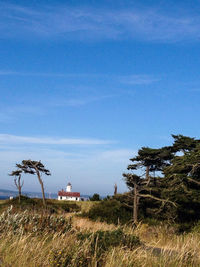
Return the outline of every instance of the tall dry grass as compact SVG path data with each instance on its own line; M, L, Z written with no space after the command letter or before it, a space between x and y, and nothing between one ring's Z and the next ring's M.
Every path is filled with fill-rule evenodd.
M85 253L85 257L91 257L87 266L124 267L146 267L158 267L156 266L165 267L196 267L200 266L199 251L199 246L200 238L194 235L189 235L181 240L181 237L175 239L170 243L168 243L157 255L155 252L153 247L148 249L144 246L141 246L132 250L121 247L113 248L105 253L102 257L102 264L97 265L98 260L95 255L89 256L88 250L89 246L88 241L81 245L76 239L75 234L65 234L61 235L55 234L50 237L49 234L39 237L26 234L27 235L16 236L10 233L1 236L0 247L0 256L1 266L10 267L8 266L26 267L71 266L82 266L80 262L77 264L76 259ZM58 253L64 251L66 256L69 253L73 253L74 263L73 262L69 265L62 265L62 262L58 261L53 262L52 254L56 252ZM70 249L75 247L77 249Z
M111 230L113 230L117 228L114 224L108 224L104 222L95 222L90 220L86 218L76 217L74 217L72 222L75 228L81 230L88 230L94 232L100 230L106 231Z
M200 267L200 234L195 232L187 234L177 235L173 228L165 225L155 226L149 226L146 224L140 224L134 229L127 226L123 227L123 232L135 235L140 237L141 244L131 249L124 245L109 248L102 253L99 258L98 253L95 245L95 250L91 252L91 239L85 239L81 242L77 237L77 233L86 233L91 232L95 234L98 230L105 231L112 231L120 228L109 224L98 222L93 222L87 219L73 216L72 222L72 228L69 228L65 233L61 232L52 232L43 230L38 234L33 232L23 231L13 231L12 228L1 228L0 239L0 266L5 267L52 267L56 266L65 267L69 266L72 267L137 267ZM22 218L16 214L14 218Z

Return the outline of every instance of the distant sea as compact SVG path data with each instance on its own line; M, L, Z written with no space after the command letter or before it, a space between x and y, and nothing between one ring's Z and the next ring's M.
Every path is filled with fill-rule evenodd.
M11 197L7 196L0 196L0 200L9 199Z
M10 197L10 196L15 197L19 196L17 191L6 190L4 189L0 189L0 200L7 199L11 198ZM23 192L22 190L22 195L32 198L42 198L42 193L40 192L25 192L27 191ZM46 193L45 196L48 199L57 199L58 196L57 193ZM89 199L90 195L81 195L81 197L86 198L84 199ZM101 198L104 198L102 195Z

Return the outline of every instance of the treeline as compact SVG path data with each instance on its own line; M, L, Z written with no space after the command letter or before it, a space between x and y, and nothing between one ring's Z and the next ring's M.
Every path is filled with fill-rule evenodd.
M130 190L129 197L132 197L134 210L133 217L134 222L138 222L138 217L151 217L164 220L169 220L177 222L186 222L200 219L200 140L182 135L172 135L174 141L172 145L155 149L147 147L143 147L138 151L138 155L131 159L131 163L128 167L129 172L124 174L123 175L126 183Z
M200 220L200 140L182 135L172 135L173 139L172 145L159 148L142 147L136 156L130 159L131 164L128 165L128 172L122 174L130 192L124 194L115 196L111 199L105 200L104 203L97 204L90 212L90 216L95 218L105 216L104 220L109 220L109 211L115 215L114 206L120 219L120 209L123 215L121 219L123 222L125 217L130 221L136 223L141 220L154 219L158 221L167 221L181 224L194 222ZM106 203L107 201L113 202L113 205ZM130 211L132 215L130 219ZM126 212L127 216L124 215ZM106 219L107 213L108 218Z

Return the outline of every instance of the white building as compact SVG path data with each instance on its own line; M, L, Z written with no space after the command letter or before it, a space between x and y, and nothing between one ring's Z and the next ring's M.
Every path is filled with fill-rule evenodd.
M68 183L66 189L66 190L65 192L62 188L62 190L58 192L58 200L62 200L75 201L80 201L80 192L70 192L72 191L72 187L71 183Z

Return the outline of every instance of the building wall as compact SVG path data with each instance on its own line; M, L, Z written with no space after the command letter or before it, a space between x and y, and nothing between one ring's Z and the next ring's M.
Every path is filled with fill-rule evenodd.
M80 197L71 197L61 196L63 197L59 196L58 195L58 200L62 200L73 201L80 201Z
M67 185L66 190L66 192L71 192L72 190L72 186L71 185Z

